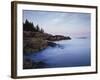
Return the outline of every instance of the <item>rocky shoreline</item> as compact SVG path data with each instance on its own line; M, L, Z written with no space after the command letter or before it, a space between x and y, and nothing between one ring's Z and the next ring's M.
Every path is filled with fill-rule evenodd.
M29 53L34 52L32 53L37 52L46 48L49 46L53 47L57 45L57 44L53 42L55 41L66 40L70 40L71 39L68 35L67 37L60 35L53 35L45 33L35 32L28 31L24 31L23 34L24 34L23 39L23 52L25 53Z
M29 59L23 59L23 64L24 62L23 66L23 69L31 69L36 68L40 68L44 67L45 63L42 61L37 61Z
M55 41L66 40L70 40L72 39L68 36L59 35L55 35L49 34L45 32L44 31L43 29L39 27L39 25L34 26L34 24L33 23L28 21L27 19L24 24L23 22L23 55L26 56L30 54L36 54L36 52L38 52L47 48L48 46L53 47L57 46L57 43L56 45ZM31 60L33 59L28 59L24 57L23 58L23 69L28 69L37 68L41 67L39 68L45 67L42 65L45 65L45 63L41 61Z

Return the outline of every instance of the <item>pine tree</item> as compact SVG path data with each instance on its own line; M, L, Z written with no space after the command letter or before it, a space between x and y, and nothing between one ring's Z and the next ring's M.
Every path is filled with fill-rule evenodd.
M34 31L34 27L33 23L30 22L26 19L25 23L23 23L23 30L26 31Z
M40 32L43 33L44 33L44 30L41 28Z
M26 18L26 20L23 24L23 30L26 31L39 32L44 33L44 31L41 27L41 30L38 24L35 26L34 26L33 22L29 22Z
M36 27L36 31L38 31L39 33L40 29L38 25L37 24Z

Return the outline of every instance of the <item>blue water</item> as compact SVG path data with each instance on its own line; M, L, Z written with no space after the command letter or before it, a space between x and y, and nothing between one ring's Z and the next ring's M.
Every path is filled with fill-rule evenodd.
M50 46L44 50L36 53L35 55L34 53L32 54L33 53L26 55L24 55L25 58L29 58L33 60L34 61L41 61L45 63L43 66L43 68L48 68L63 67L73 67L86 66L90 66L91 64L91 56L90 52L91 54L90 50L91 52L90 47L90 39L70 39L72 40L68 40L56 41L55 43L59 44L55 47L50 47Z

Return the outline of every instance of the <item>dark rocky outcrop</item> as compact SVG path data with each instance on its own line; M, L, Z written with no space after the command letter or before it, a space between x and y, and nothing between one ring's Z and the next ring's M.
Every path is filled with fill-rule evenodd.
M50 34L37 32L28 31L24 31L23 34L24 34L23 37L23 49L24 53L36 52L44 49L48 47L49 46L53 47L57 45L57 44L52 41L66 40L70 40L71 38L70 37L66 37L61 35L54 35L54 36Z
M37 52L46 48L49 46L53 47L57 45L57 44L53 42L55 41L65 40L69 40L72 39L68 36L59 35L55 35L49 34L45 32L44 31L42 28L41 29L37 23L36 27L32 22L29 22L26 18L26 20L23 24L23 51L24 53L28 53L33 52L31 53Z
M24 51L23 49L24 53L32 52L36 52L44 49L48 46L47 40L43 40L42 38L30 38L29 40L29 38L26 40L24 40L24 47L23 45L24 49Z
M54 47L58 45L57 44L53 42L48 41L48 46Z
M71 38L68 36L59 35L55 35L49 34L45 32L44 31L42 28L41 29L37 23L36 27L31 21L30 23L27 19L23 24L23 50L24 56L30 54L30 53L34 54L35 52L35 54L40 51L46 49L48 46L53 47L57 46L58 44L57 45L54 41L66 40L70 40ZM37 68L42 67L40 68L44 67L45 63L41 61L38 61L29 59L23 58L23 69L28 69Z
M29 59L30 58L26 59L24 57L23 62L23 69L31 69L36 68L40 68L44 67L45 63L42 61L37 61Z
M32 68L33 64L33 61L30 59L23 59L23 69L28 69Z
M71 38L69 36L67 37L60 35L57 35L53 36L48 36L50 37L46 40L53 41L67 40L70 40Z
M24 38L28 38L32 37L46 39L44 40L54 41L64 40L68 40L72 39L68 36L57 35L53 35L45 33L35 32L28 31L24 31L23 33L24 37L23 35Z

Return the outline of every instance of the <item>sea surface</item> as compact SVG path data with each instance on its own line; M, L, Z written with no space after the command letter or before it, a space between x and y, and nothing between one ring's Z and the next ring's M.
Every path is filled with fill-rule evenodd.
M91 56L90 43L90 39L87 38L83 39L85 38L80 39L82 38L74 38L76 39L66 40L58 41L54 42L57 43L57 46L54 47L50 47L50 46L44 50L41 51L36 53L31 53L27 55L24 55L24 58L28 58L33 60L34 61L41 61L46 64L41 65L43 66L39 68L49 68L64 67L73 67L86 66L90 66L91 64Z

